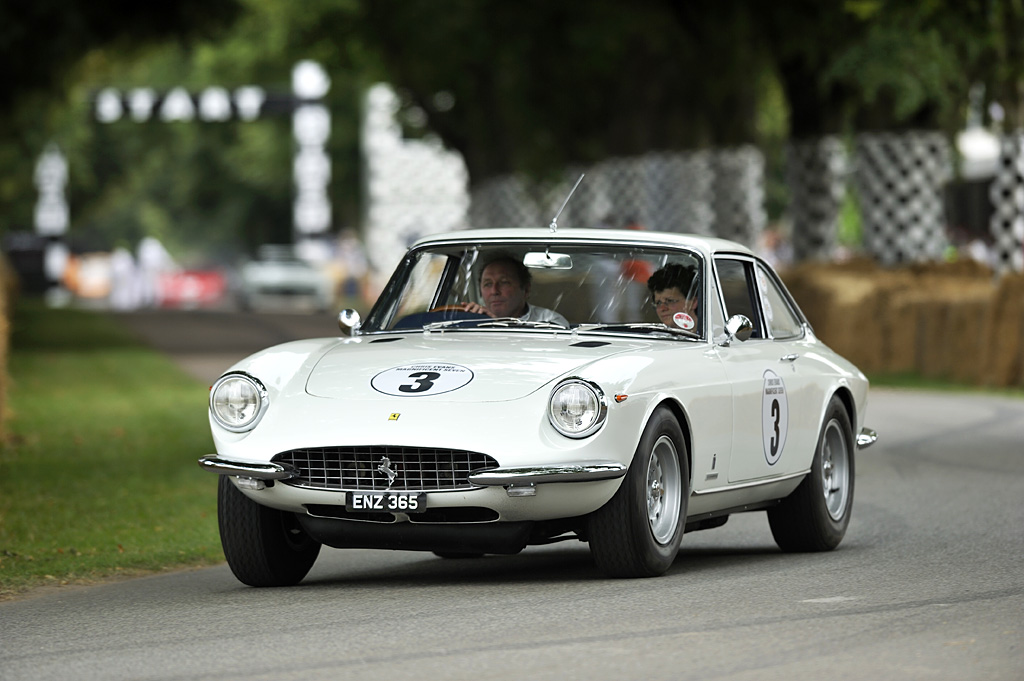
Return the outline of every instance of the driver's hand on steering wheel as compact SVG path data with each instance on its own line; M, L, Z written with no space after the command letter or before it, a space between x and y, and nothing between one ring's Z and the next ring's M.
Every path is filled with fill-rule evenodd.
M487 308L477 303L473 302L467 302L462 304L463 309L468 312L480 314L484 314L488 316L493 317L493 316Z

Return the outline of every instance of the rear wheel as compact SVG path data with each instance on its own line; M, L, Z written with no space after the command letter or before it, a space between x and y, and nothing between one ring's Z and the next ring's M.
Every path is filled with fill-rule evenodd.
M617 577L650 577L662 574L671 566L676 557L684 530L689 487L689 471L686 445L679 423L669 409L660 406L653 414L642 436L627 473L614 497L603 507L591 515L588 526L590 549L598 568L607 575Z
M245 584L258 587L275 586L289 586L299 583L308 573L320 552L321 544L312 539L301 529L294 514L266 507L256 503L239 491L228 476L222 475L219 480L218 497L218 520L222 546L229 566L237 578Z
M838 398L833 397L826 412L810 472L797 489L778 506L768 511L768 518L773 537L783 551L798 552L824 551L834 549L842 540L850 520L854 488L854 466L852 426L844 405Z

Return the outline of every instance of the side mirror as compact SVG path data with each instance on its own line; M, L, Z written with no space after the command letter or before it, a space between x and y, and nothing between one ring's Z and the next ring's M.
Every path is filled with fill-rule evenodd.
M359 335L359 329L361 325L361 319L359 314L355 309L348 308L341 311L338 316L338 320L339 328L345 333L350 336L354 336Z
M727 335L723 345L728 345L735 339L741 342L748 340L752 334L753 330L753 326L751 320L744 315L737 314L730 317L726 324L725 328Z

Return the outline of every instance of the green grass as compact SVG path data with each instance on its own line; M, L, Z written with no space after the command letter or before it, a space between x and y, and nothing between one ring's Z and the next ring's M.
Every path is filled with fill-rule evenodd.
M868 376L872 387L884 387L931 391L956 392L967 392L993 394L1012 397L1024 398L1024 387L1015 387L997 388L952 382L944 379L923 377L917 373L902 373L872 374Z
M6 437L0 445L0 598L41 585L90 582L125 574L138 574L223 561L216 523L216 478L197 467L197 457L213 451L206 415L207 386L185 374L167 358L143 346L105 314L72 310L51 310L31 301L18 304L12 322Z

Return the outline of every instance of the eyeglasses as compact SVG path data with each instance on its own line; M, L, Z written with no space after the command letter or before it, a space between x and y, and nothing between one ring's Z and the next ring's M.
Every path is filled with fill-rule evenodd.
M656 299L652 301L654 307L670 306L674 306L684 301L682 299L670 298L666 298L659 300Z

